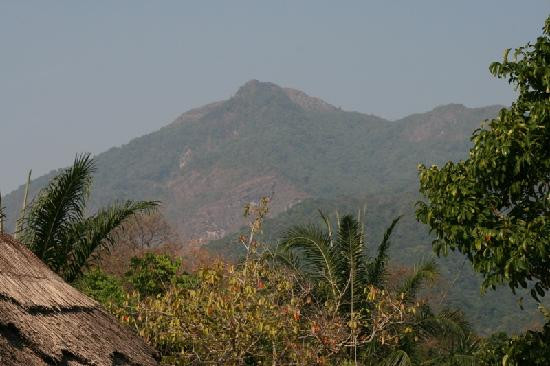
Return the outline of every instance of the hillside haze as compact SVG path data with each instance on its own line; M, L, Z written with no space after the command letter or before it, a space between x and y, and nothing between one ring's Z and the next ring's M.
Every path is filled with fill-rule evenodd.
M126 145L108 150L96 157L98 168L94 185L92 207L96 208L117 199L158 199L163 201L166 213L184 240L221 238L242 225L241 212L243 205L264 195L275 193L271 212L275 215L310 197L330 198L339 195L361 195L384 192L417 191L416 167L419 162L436 163L465 157L471 132L485 119L495 116L499 106L470 109L459 104L439 107L428 113L414 115L392 122L370 115L344 111L298 90L282 88L274 84L252 80L243 85L230 100L213 103L183 114L169 125L153 133L133 140ZM5 198L11 220L15 217L22 193L21 188ZM32 182L33 192L47 181L47 176Z

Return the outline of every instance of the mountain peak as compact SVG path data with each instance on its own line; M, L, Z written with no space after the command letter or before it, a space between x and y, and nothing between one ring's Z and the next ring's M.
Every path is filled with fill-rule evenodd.
M446 111L453 112L460 112L464 111L468 109L465 105L461 104L454 103L451 103L447 104L439 105L434 108L433 108L432 112L439 112L443 111L448 112Z
M259 94L274 93L278 93L282 92L282 88L274 83L268 82L264 82L254 79L252 79L240 87L236 93L234 97L251 97Z
M289 100L301 108L307 111L327 112L328 111L337 110L337 108L319 98L310 96L304 92L296 89L288 88L284 88L274 83L268 82L263 82L255 79L251 79L239 88L234 97L239 98L269 99L282 97Z

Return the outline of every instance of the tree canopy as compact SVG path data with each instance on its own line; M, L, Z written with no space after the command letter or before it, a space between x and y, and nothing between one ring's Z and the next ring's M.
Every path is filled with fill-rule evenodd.
M433 243L436 253L446 253L448 249L457 250L466 255L476 270L484 276L484 287L494 287L503 282L513 288L531 288L531 295L537 299L550 289L550 16L545 23L542 34L535 42L516 49L512 54L510 49L505 51L503 61L490 64L490 71L495 77L508 79L518 92L517 100L508 108L502 109L497 117L475 131L472 137L473 146L470 151L468 159L457 163L449 162L443 167L420 165L420 192L428 199L418 203L417 216L420 221L428 225L437 236Z

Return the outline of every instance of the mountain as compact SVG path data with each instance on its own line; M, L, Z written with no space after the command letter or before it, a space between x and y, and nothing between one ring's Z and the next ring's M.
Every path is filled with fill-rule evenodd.
M97 170L92 197L92 210L118 199L155 199L163 201L165 214L185 241L200 241L212 250L231 256L238 255L238 248L230 243L243 224L242 207L264 195L274 195L270 209L272 220L280 226L315 219L315 206L327 204L331 208L354 209L367 202L370 229L376 238L392 218L400 214L406 215L396 235L394 247L397 262L409 265L431 254L429 235L413 218L413 205L418 198L417 163L431 164L466 158L470 144L469 137L483 120L494 117L501 107L468 108L457 104L441 106L430 111L391 121L371 115L346 111L297 90L279 87L275 84L253 80L243 85L231 98L188 111L162 129L97 155ZM4 199L12 227L23 192L22 186ZM51 173L32 182L31 195L56 173ZM444 264L443 271L450 280L457 269L450 264ZM475 279L470 271L465 278L472 290L477 291ZM457 299L459 305L467 305L467 299L478 295L471 292ZM497 311L491 318L494 324L504 313ZM276 238L280 231L272 229L271 238Z
M471 109L458 105L439 107L430 112L391 122L375 116L342 110L302 92L268 83L252 80L242 86L232 98L186 112L169 125L151 134L135 139L123 146L110 149L96 157L98 168L92 202L94 209L116 199L138 198L159 199L164 202L167 215L185 240L219 238L239 228L242 223L240 213L244 204L274 191L273 215L282 212L308 197L331 197L342 194L351 195L382 192L416 191L416 165L420 162L436 162L464 157L469 144L468 137L481 120L495 115L499 106ZM9 218L14 218L23 192L22 188L5 198ZM32 187L36 189L43 185L54 172L33 182Z

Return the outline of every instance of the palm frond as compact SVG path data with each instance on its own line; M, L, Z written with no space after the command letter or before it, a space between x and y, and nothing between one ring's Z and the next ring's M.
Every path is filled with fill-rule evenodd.
M15 239L20 234L24 219L25 216L24 216L27 209L27 204L30 184L32 172L32 168L28 174L24 192L23 200L22 205L18 219L16 221L16 226L15 231L13 235Z
M466 318L465 314L460 310L445 309L437 314L437 318L444 324L446 324L447 333L452 333L458 335L465 335L473 333L473 329L471 324Z
M380 364L382 366L412 366L412 363L408 355L405 351L401 350L398 350L393 352L383 360Z
M474 366L479 365L478 359L474 356L472 355L456 354L451 357L450 363L449 361L449 366Z
M460 341L466 338L472 331L471 326L466 320L463 313L457 310L450 310L446 309L436 314L434 314L431 310L426 304L417 315L417 334L423 338L427 338L446 339L452 341Z
M66 258L67 249L63 237L68 227L83 219L85 204L90 190L94 168L94 164L89 154L76 155L73 165L54 178L46 187L39 192L24 220L24 226L22 230L22 240L33 252L53 269L57 271Z
M334 246L333 245L333 234L332 225L328 216L324 214L324 212L323 211L319 209L318 211L327 229L327 231L330 247Z
M283 248L279 246L273 251L268 251L264 253L261 257L271 262L288 268L299 274L303 273L302 272L303 264L301 263L300 258L294 251Z
M105 209L100 210L96 215L74 223L67 232L67 236L65 240L72 245L65 265L61 272L64 278L69 282L74 281L81 273L84 267L94 252L101 247L108 247L112 243L110 235L114 229L118 227L128 218L140 212L148 212L155 209L159 203L155 201L125 201L127 202L115 204Z
M409 301L413 301L417 294L418 290L424 286L427 281L432 281L438 274L438 269L436 264L434 260L426 261L415 267L413 274L407 278L402 286L399 291L404 294L405 299Z
M368 283L377 287L382 287L386 271L386 265L389 256L388 252L391 243L390 239L394 229L402 216L397 216L399 217L395 218L385 232L382 241L378 247L377 251L377 255L373 261L369 263L368 270Z
M334 246L331 250L335 259L336 266L340 287L345 287L345 299L347 304L357 303L359 296L356 297L357 291L363 288L366 275L366 271L364 253L364 244L362 232L359 226L359 222L350 215L347 215L342 218Z
M315 280L325 280L329 282L333 296L339 293L337 276L336 274L337 270L334 256L330 246L329 238L327 233L312 225L308 226L297 226L289 230L284 236L281 245L283 251L291 251L298 255L307 258L307 261L300 261L300 270L309 278Z

